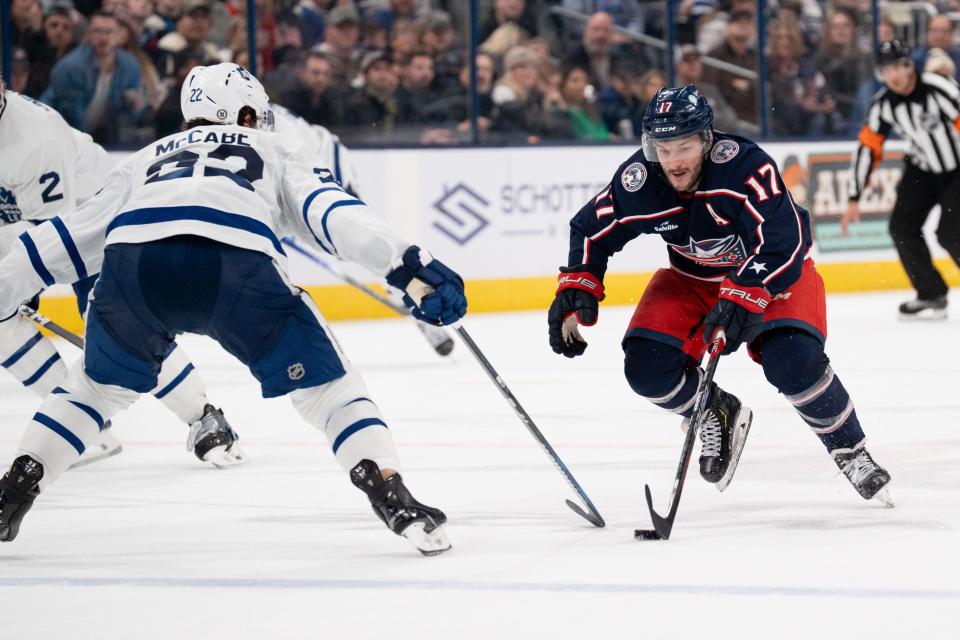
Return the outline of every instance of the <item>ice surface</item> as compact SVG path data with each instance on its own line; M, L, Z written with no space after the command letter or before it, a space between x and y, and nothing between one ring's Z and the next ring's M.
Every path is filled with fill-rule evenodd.
M251 376L209 340L187 336L182 341L239 434L252 463L226 472L205 468L183 449L187 428L148 397L114 420L126 451L115 458L67 473L39 499L14 543L0 545L0 638L452 638L804 638L815 637L955 638L960 599L960 426L960 317L932 325L896 321L895 306L906 294L832 296L828 354L855 401L874 457L892 472L895 510L863 501L841 476L817 440L743 353L721 361L717 380L755 410L755 421L735 480L722 495L691 471L670 542L634 542L633 529L649 527L642 484L651 483L657 507L665 511L682 438L678 418L657 410L631 392L623 378L619 342L631 309L603 308L598 326L583 331L591 345L584 357L569 362L547 347L545 312L468 317L466 326L602 512L609 526L598 531L562 504L573 494L461 343L448 360L436 356L408 320L342 323L334 327L390 424L405 463L404 475L417 498L447 510L452 552L428 559L385 529L334 461L322 435L303 424L285 399L262 400ZM0 378L0 460L5 467L37 402L5 375Z

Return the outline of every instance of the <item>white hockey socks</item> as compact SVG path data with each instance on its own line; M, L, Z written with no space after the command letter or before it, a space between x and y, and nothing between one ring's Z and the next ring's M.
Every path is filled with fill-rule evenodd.
M175 345L174 349L163 362L156 387L150 392L183 422L189 425L201 419L204 413L204 407L208 403L205 383L184 351L179 345Z
M399 457L391 434L377 407L369 398L361 377L355 371L349 370L344 376L324 385L294 391L290 396L296 409L306 421L325 433L338 463L347 473L363 459L373 460L382 469L400 470Z
M0 365L25 386L40 397L44 397L66 378L66 367L52 342L43 336L32 322L19 316L0 323Z
M83 371L82 362L78 362L73 365L64 383L47 397L31 421L22 438L16 456L27 454L44 465L44 475L40 483L41 490L56 480L63 471L76 462L86 449L97 441L106 421L112 416L128 407L139 397L139 393L111 385L102 385L90 379Z

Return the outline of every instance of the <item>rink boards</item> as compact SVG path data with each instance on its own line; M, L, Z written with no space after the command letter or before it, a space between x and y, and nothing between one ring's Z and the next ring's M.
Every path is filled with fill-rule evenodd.
M546 308L553 296L557 267L566 262L569 218L610 180L619 165L634 151L632 145L529 148L356 150L352 153L360 173L360 197L388 218L405 235L428 249L464 275L472 313ZM813 253L829 293L909 288L909 283L896 258L885 227L902 169L903 144L889 143L886 158L874 174L861 202L862 221L847 238L839 235L839 219L847 204L846 192L852 143L825 142L817 143L770 143L763 146L779 164L785 182L797 202L811 211L815 241ZM330 320L389 317L392 312L349 286L342 285L321 268L300 257L291 256L293 280L310 291ZM666 263L666 248L658 237L640 237L612 259L607 279L607 305L636 303L651 273ZM70 292L58 289L47 294L43 308L50 317L76 329L80 325ZM960 273L941 251L937 262L951 286L960 285ZM358 269L350 272L364 281L375 282L377 278ZM939 214L935 212L926 228L934 247L932 232Z

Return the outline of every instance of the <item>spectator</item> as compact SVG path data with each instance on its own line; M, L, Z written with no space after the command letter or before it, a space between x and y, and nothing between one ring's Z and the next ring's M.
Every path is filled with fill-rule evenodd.
M390 37L390 50L394 62L398 63L408 58L411 54L419 49L421 36L421 28L418 24L406 19L398 19L394 24Z
M155 0L154 12L144 20L144 26L141 45L143 50L155 56L157 51L158 42L164 37L175 30L177 19L181 12L181 0Z
M363 82L362 86L350 92L344 100L342 120L345 127L353 127L356 133L364 133L369 131L391 133L396 128L398 109L396 95L398 79L389 55L384 52L370 52L362 59L361 68Z
M437 105L438 111L442 108L446 113L446 121L456 123L456 131L464 137L470 134L471 126L472 98L470 80L470 64L464 64L459 72L457 86L448 88L446 94ZM488 131L492 122L493 103L491 95L495 69L495 64L491 55L479 51L476 58L477 78L476 88L478 96L478 126L482 136Z
M409 56L400 67L400 85L396 91L398 110L398 121L407 124L423 124L441 119L444 114L433 113L433 106L440 97L431 87L434 78L433 59L429 54L423 51L418 51Z
M148 55L139 46L140 26L127 9L125 3L116 7L114 14L120 26L118 34L118 46L135 58L139 66L145 93L146 102L152 112L159 107L166 97L168 89Z
M879 48L880 44L896 39L896 24L887 16L882 16L878 24L877 35L878 41L875 45L875 49Z
M563 63L567 66L577 66L589 71L591 84L598 89L605 87L609 84L610 69L622 54L619 48L613 45L613 23L609 14L602 12L592 14L587 22L584 30L581 44L566 57Z
M73 34L73 22L71 12L64 7L53 6L44 17L43 26L45 38L44 46L35 53L35 57L29 61L30 71L24 93L34 98L38 98L46 88L49 83L49 77L53 65L71 51L75 45Z
M156 66L161 76L166 79L173 78L175 70L174 54L189 49L193 51L196 58L202 60L202 64L209 64L221 61L220 51L207 39L211 26L211 14L209 0L183 0L180 13L175 24L175 30L166 35L158 41L157 48Z
M428 14L423 20L423 29L421 37L421 43L423 50L433 58L434 84L439 89L444 90L457 84L457 78L462 64L462 60L458 50L453 46L455 42L455 35L449 14L441 11L435 11Z
M318 124L329 127L336 123L336 99L330 92L331 64L325 54L314 51L308 54L301 68L297 84L281 96L280 103L312 124Z
M599 98L599 104L604 123L608 130L616 133L623 141L638 138L642 130L642 116L646 105L640 101L638 93L638 79L632 63L623 60L612 66L609 76L609 84L600 91ZM688 84L681 81L678 73L678 84Z
M927 73L936 73L950 79L954 79L957 72L957 68L954 62L946 52L938 48L931 48L928 53L923 71Z
M749 12L739 11L731 15L725 30L723 43L708 55L748 71L756 71L757 54L752 42L755 31L753 14ZM726 102L733 107L739 119L756 124L758 115L757 102L757 81L726 71L711 69L704 73L704 80L719 88Z
M175 68L173 79L174 83L161 105L156 111L154 119L155 132L156 138L161 138L181 130L183 123L180 101L180 94L183 83L191 70L202 63L193 50L187 49L174 55L173 59Z
M524 47L515 47L508 52L504 59L505 74L495 85L491 96L495 106L492 130L510 139L519 134L525 134L528 143L539 143L543 138L566 139L572 138L572 129L562 111L548 106L545 102L544 96L537 88L539 77L536 55Z
M32 54L35 48L44 46L45 40L43 25L43 14L39 0L12 0L10 7L10 15L12 23L12 31L11 38L13 46L22 47L32 59Z
M822 99L814 90L814 79L817 73L810 60L802 58L804 47L801 34L794 18L785 14L770 24L768 60L768 82L770 93L772 131L775 135L800 136L806 134L810 125L812 113L831 113L835 105L829 95Z
M389 42L388 33L379 22L366 18L360 23L360 39L361 47L364 52L388 50L389 46Z
M944 14L939 14L930 18L927 26L926 41L926 46L918 47L913 53L913 57L919 69L924 69L932 49L938 49L945 53L952 61L955 69L960 67L960 48L954 45L955 33L955 28L950 18ZM941 65L939 60L934 65Z
M387 33L391 32L398 21L403 20L411 22L415 22L419 17L413 0L389 0L389 7L384 9L374 10L368 14L371 19L379 23Z
M120 27L113 14L97 12L91 15L86 43L76 48L53 66L49 88L40 98L58 111L72 127L90 133L99 143L121 143L130 141L129 130L139 122L145 102L139 64L128 52L118 49Z
M715 127L720 130L733 133L751 135L759 133L759 127L752 123L747 122L739 118L736 112L716 86L703 79L704 67L699 50L693 45L684 45L680 49L676 58L675 71L678 86L695 85L709 102L713 109Z
M580 67L568 67L562 74L560 89L561 96L566 106L565 110L576 139L592 141L607 141L611 139L610 131L606 127L595 103L596 95L586 70Z
M823 86L819 87L822 101L827 103L830 98L836 103L833 113L824 111L818 119L824 124L814 127L810 132L815 135L844 135L852 124L851 119L857 98L857 91L863 82L871 73L870 62L859 48L854 14L846 10L836 9L828 16L820 48L815 59L816 68L823 76Z
M323 40L325 25L324 17L328 0L321 2L317 0L300 0L293 6L292 10L298 21L299 26L306 47L312 47Z
M659 90L667 86L667 79L664 73L657 69L649 69L642 74L638 81L638 94L642 104L642 108L645 112L647 106Z
M358 49L359 37L359 15L354 7L341 5L333 8L327 15L325 34L325 41L313 50L326 54L331 64L331 85L336 88L346 88L356 76L361 67L360 60L361 53Z
M535 19L529 14L524 0L494 0L491 15L480 25L479 32L480 48L493 55L502 56L514 47L523 43L534 35L536 31Z
M11 75L7 88L18 93L25 93L30 80L31 67L30 62L26 53L22 48L16 47L12 50L11 61Z

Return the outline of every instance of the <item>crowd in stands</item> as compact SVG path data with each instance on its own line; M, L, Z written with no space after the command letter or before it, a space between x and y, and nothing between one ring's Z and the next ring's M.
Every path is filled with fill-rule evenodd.
M638 138L643 111L656 90L667 83L663 48L665 3L647 0L479 0L479 54L475 57L477 101L471 92L469 2L463 0L1 0L10 3L13 55L8 87L53 106L72 124L106 145L138 145L180 129L179 88L192 66L230 60L249 67L246 1L256 2L256 68L272 99L311 122L327 126L349 142L448 144L471 141L474 108L481 142L534 144L543 141L618 141ZM855 135L877 83L873 67L869 4L862 0L769 0L765 53L770 131L775 137ZM683 0L677 6L678 46L673 57L677 85L696 84L713 105L718 129L750 135L760 133L756 0ZM956 78L960 54L954 22L944 13L931 17L915 53L919 67ZM898 25L884 17L878 27L880 41L894 38ZM568 18L566 12L580 12L584 20Z

